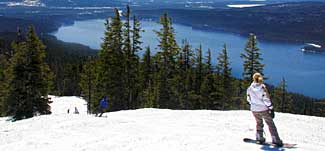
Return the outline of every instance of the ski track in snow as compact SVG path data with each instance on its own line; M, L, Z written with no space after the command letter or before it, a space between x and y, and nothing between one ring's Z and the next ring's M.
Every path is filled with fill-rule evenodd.
M107 150L112 151L219 151L227 151L232 150L236 151L269 150L280 150L321 151L325 151L325 118L280 113L276 113L275 122L280 135L284 142L297 144L296 148L289 149L285 148L274 148L265 146L245 143L241 140L245 137L255 138L255 121L250 111L218 111L200 110L190 111L159 109L144 109L114 112L107 113L101 118L86 114L86 105L85 101L77 97L56 97L52 96L54 102L51 104L52 108L53 114L40 116L15 122L7 121L8 117L0 118L0 151L103 151ZM67 114L67 109L70 108L70 113L74 111L75 105L78 109L80 114ZM266 140L271 142L271 137L265 124Z

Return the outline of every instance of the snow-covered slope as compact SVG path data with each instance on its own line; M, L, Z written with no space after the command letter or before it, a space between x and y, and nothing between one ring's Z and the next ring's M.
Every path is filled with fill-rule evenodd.
M0 118L0 151L106 151L210 151L216 151L221 150L228 151L232 150L241 151L264 150L278 150L278 149L252 144L245 143L241 140L245 137L254 138L255 130L255 121L249 111L207 111L203 110L193 111L185 111L154 109L144 109L125 111L107 113L101 118L86 114L86 110L85 101L76 97L57 97L52 99L54 102L52 105L53 114L41 116L15 122L5 121L9 118ZM325 118L287 114L277 113L275 121L283 141L298 144L295 149L285 149L283 150L320 151L325 151ZM68 107L72 109L76 106L82 114L67 114ZM267 140L270 140L270 135L266 130Z

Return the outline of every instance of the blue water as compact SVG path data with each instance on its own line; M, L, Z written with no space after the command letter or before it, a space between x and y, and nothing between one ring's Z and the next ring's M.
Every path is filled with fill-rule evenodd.
M276 85L278 85L283 76L286 79L289 91L301 93L310 96L318 98L325 98L325 71L325 55L317 54L309 54L303 53L299 50L304 44L294 44L275 42L259 41L257 46L261 49L263 61L262 63L266 64L264 73L269 78L266 82ZM197 48L201 43L205 52L209 47L212 51L213 60L215 63L219 52L222 48L224 43L227 44L229 56L231 61L232 70L235 77L241 78L243 69L243 61L240 57L240 53L244 53L244 48L248 38L230 33L216 32L212 32L193 29L190 27L177 24L173 25L176 30L176 37L180 46L182 39L186 39L189 41L193 48ZM88 20L84 21L76 21L74 25L61 27L56 33L52 33L59 39L68 42L74 42L84 44L96 49L99 49L104 33L104 20ZM150 46L152 50L156 51L158 40L154 30L160 30L160 25L155 22L147 21L142 21L142 26L145 31L142 35L143 46Z

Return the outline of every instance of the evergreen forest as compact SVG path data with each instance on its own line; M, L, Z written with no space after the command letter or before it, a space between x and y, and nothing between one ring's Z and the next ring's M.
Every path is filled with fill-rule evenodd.
M107 111L114 111L144 108L153 108L195 110L205 109L210 110L245 110L249 109L246 99L246 90L252 80L252 75L257 72L267 77L263 72L263 68L268 65L263 64L263 55L258 47L258 39L252 32L249 36L240 58L243 62L243 71L241 79L233 77L227 44L224 44L221 50L211 50L203 51L201 46L195 48L185 39L179 44L175 38L176 34L171 17L167 13L163 13L159 20L161 27L155 31L159 43L155 48L141 47L141 33L145 31L141 27L141 21L133 14L128 6L125 13L121 14L115 8L115 15L110 17L106 20L103 40L100 50L94 50L78 44L64 43L57 40L53 36L45 35L40 36L31 24L26 33L19 30L10 38L0 38L0 116L12 116L17 120L39 115L51 113L49 94L61 96L71 95L84 97L88 104L88 113L94 113L103 95L107 96L109 104ZM270 85L266 83L276 111L280 112L318 116L325 116L325 101L305 96L301 94L287 92L287 85L285 77L276 85ZM221 52L216 56L211 56L211 51ZM212 64L211 59L217 59L217 64ZM158 50L153 53L153 49Z

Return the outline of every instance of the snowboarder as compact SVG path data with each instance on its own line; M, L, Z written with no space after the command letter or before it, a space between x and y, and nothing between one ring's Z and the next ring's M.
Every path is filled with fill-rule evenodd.
M108 103L106 98L108 97L104 96L103 96L99 105L97 108L96 117L99 113L99 117L101 117L104 112L104 110L108 107Z
M265 85L263 83L263 78L261 74L256 72L253 76L253 81L247 90L247 100L250 105L250 109L252 112L255 118L256 122L256 139L258 143L262 144L266 141L263 135L264 131L263 128L264 124L263 123L263 119L264 119L268 126L272 137L272 143L278 146L282 146L283 144L278 134L277 129L274 123L272 116L274 117L273 105L270 99L270 96L267 90Z

